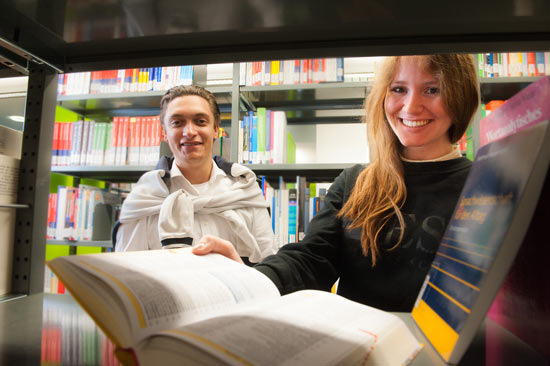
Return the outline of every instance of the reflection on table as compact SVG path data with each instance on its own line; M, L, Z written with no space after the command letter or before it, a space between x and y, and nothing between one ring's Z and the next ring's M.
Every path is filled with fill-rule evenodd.
M97 365L108 366L119 366L118 362L114 355L114 345L95 324L91 318L87 315L81 307L75 306L74 301L69 295L59 295L54 299L50 297L44 297L42 318L41 365L45 366L62 365L74 365L93 366Z

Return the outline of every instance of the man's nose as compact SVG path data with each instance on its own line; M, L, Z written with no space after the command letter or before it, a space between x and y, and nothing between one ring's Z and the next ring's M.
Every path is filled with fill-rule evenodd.
M195 128L192 123L186 123L183 129L183 135L194 135L195 133Z

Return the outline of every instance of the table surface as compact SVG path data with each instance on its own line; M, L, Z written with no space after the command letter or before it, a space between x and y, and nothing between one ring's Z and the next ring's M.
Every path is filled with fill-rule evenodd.
M113 346L88 316L70 295L48 294L36 294L0 303L0 365L102 365L115 366L119 364L113 356ZM548 361L526 344L491 319L486 320L459 364L466 365L548 365ZM412 362L412 366L429 365L446 365L416 326L409 313L395 313L403 319L420 342L424 344L424 348Z

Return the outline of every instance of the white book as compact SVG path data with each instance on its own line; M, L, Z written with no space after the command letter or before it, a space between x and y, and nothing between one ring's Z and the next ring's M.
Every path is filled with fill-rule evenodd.
M348 300L338 295L326 292L306 290L281 296L273 283L264 275L258 271L217 254L198 256L191 254L191 248L180 249L94 254L58 257L47 264L116 346L115 354L127 364L162 365L190 364L265 365L305 365L334 364L393 365L408 364L423 347L398 316Z
M57 198L56 221L55 240L59 240L63 239L65 231L65 217L67 202L67 187L62 186L58 186Z
M84 120L83 123L82 132L82 136L80 154L80 159L78 165L85 165L86 161L86 157L89 143L88 143L90 127L90 121Z
M86 154L84 158L84 165L92 165L92 159L94 144L94 138L97 139L96 135L95 126L95 121L91 120L93 121L89 121L88 141L87 142L88 145L86 150Z

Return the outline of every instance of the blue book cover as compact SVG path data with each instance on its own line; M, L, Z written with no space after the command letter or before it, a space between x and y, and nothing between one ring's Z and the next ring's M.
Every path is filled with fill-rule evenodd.
M298 215L297 208L297 189L292 188L289 189L288 216L288 242L291 243L297 242L297 213Z
M252 115L251 119L250 117L251 123L251 163L258 163L257 159L258 155L258 119L256 115Z
M155 75L156 75L155 85L154 89L156 90L160 90L162 83L163 74L162 72L163 68L162 67L158 67L157 66Z
M453 364L458 362L467 348L484 318L512 263L528 228L545 180L550 160L550 128L547 120L507 137L484 146L478 152L450 222L447 227L427 277L412 312L413 318L444 360Z
M536 71L536 76L544 76L545 74L545 53L543 52L537 52L535 53Z

